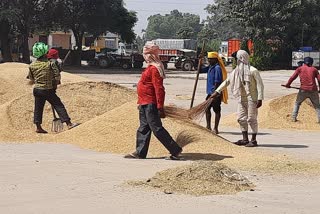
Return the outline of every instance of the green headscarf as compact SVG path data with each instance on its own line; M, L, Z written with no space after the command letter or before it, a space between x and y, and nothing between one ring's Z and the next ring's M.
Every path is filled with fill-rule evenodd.
M48 46L45 44L41 42L38 42L34 44L33 49L33 55L35 58L39 58L43 56L48 53Z

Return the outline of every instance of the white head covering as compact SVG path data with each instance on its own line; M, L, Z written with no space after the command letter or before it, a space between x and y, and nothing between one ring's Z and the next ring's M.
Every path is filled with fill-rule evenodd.
M250 71L249 54L245 51L240 49L237 53L237 65L231 75L230 82L231 90L235 98L237 98L241 96L241 90L245 89L247 96L250 94L250 89L249 91L250 85Z

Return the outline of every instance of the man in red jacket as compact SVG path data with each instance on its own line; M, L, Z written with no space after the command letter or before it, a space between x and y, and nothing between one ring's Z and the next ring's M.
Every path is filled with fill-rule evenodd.
M159 47L151 42L147 42L143 49L143 53L145 60L147 63L147 68L143 72L137 87L139 110L139 114L140 126L137 131L136 148L136 152L126 155L125 158L131 158L142 159L146 158L149 146L151 136L151 132L153 132L157 139L164 145L171 155L169 158L172 160L180 160L179 156L182 151L182 149L173 139L167 131L162 125L161 118L165 118L165 113L163 107L164 107L165 91L163 84L163 80L165 77L164 67L159 57Z
M320 123L320 109L319 96L318 91L320 91L320 75L318 71L315 67L311 66L313 65L313 58L307 56L304 60L304 65L301 66L297 68L295 72L290 78L285 86L289 89L291 84L299 75L300 79L300 89L298 93L294 108L292 115L292 122L296 122L300 106L304 100L308 98L310 99L318 115L318 123ZM319 89L317 87L316 80L318 81Z

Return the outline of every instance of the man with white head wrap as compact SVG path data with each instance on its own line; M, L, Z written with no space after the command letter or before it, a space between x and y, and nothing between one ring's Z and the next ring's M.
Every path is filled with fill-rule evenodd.
M215 91L212 97L218 97L218 95L230 85L231 91L233 95L238 101L238 107L237 111L238 115L238 122L242 131L243 139L234 143L237 145L244 145L247 147L253 147L258 146L257 142L256 137L258 130L257 115L258 117L258 110L262 105L264 87L263 82L260 75L258 70L250 66L249 59L249 54L243 50L239 50L236 55L237 61L237 66L228 77ZM252 137L250 141L248 137L248 128L249 124L252 130Z

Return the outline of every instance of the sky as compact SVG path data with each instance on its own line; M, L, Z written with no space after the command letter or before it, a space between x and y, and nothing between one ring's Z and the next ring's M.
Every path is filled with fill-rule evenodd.
M137 12L138 21L134 29L137 35L141 35L141 31L146 28L148 23L147 20L148 17L155 14L160 14L162 15L170 13L171 10L177 9L181 12L188 13L186 12L195 14L200 15L201 20L206 18L208 15L204 9L208 4L212 4L215 0L124 0L125 6L128 10L132 10Z

